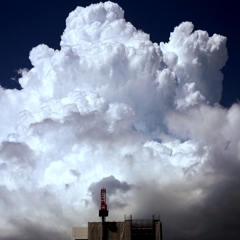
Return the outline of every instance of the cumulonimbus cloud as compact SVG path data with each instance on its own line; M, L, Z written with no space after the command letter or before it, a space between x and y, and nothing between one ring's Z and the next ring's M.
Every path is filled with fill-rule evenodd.
M107 185L111 194L109 206L115 206L110 211L110 220L123 220L123 212L138 217L147 217L161 212L166 239L204 236L206 240L218 235L220 230L222 236L234 235L237 229L233 223L240 211L233 212L227 203L236 204L240 197L237 191L239 180L236 173L239 169L240 139L238 124L240 117L239 103L226 110L218 104L221 97L223 76L221 70L227 61L226 38L216 34L210 37L206 31L193 31L193 23L183 22L172 32L168 43L152 43L148 34L138 30L130 23L125 21L123 9L115 3L105 2L85 7L78 7L68 15L65 29L61 39L61 50L54 50L43 44L31 49L30 58L33 68L22 70L22 76L19 81L23 89L21 91L0 89L2 117L0 127L0 173L1 184L0 189L1 225L2 239L10 239L17 235L19 239L32 239L36 234L47 239L59 238L64 239L68 234L72 226L84 225L89 221L98 221L98 210L96 188L103 184ZM230 230L224 228L226 219L220 214L223 205L230 224ZM218 218L216 228L210 219Z

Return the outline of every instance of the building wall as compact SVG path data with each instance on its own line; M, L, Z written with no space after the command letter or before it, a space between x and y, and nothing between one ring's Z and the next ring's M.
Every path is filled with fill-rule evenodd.
M122 222L116 222L117 232L113 232L109 230L107 230L107 240L131 240L131 221L126 221Z
M123 222L105 222L105 239L108 240L162 240L162 223L159 221L154 221L152 225L132 225L132 220L126 220ZM78 227L72 228L72 236L71 240L102 240L102 222L89 222L87 227Z
M88 240L88 227L73 227L72 230L72 235L71 240Z
M161 223L159 220L149 219L136 219L132 222L131 231L131 240L162 240L161 233Z
M105 223L106 229L105 235L107 240L131 240L131 221L127 221L123 222L107 222ZM102 223L100 222L89 222L88 225L88 240L102 240ZM109 228L113 230L116 228L117 231L115 232L110 231Z
M155 232L156 240L162 240L162 222L158 221L156 222L155 223Z

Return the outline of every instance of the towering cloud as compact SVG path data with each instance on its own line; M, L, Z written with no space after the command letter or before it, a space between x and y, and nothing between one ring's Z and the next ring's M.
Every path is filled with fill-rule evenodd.
M2 118L0 120L0 204L1 214L0 221L1 239L33 239L36 235L43 239L69 239L71 226L85 225L88 221L98 221L98 193L101 187L106 187L109 194L110 220L123 220L123 213L131 214L135 217L146 217L160 213L164 226L164 238L169 239L226 239L236 239L239 232L236 222L240 212L238 205L240 198L239 188L240 152L240 131L238 125L240 118L240 105L235 103L230 109L225 109L219 105L222 89L223 76L221 70L227 60L226 38L216 34L210 37L206 31L194 31L192 22L183 22L173 30L168 43L152 43L148 34L138 30L130 23L125 21L123 9L115 3L107 2L92 5L86 8L78 7L70 13L66 21L66 28L61 38L61 50L54 50L43 44L31 49L30 58L33 69L22 69L22 76L19 80L23 90L0 90Z

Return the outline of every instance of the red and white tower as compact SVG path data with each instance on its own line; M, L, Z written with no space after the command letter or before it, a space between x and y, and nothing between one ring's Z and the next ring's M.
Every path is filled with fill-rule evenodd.
M106 201L106 189L104 188L101 189L100 198L100 204L99 217L102 217L102 240L106 240L107 233L107 229L105 223L105 217L109 216L108 215L108 213Z
M100 217L104 218L108 216L108 213L106 201L106 189L104 188L101 189L100 198L100 204L99 217Z

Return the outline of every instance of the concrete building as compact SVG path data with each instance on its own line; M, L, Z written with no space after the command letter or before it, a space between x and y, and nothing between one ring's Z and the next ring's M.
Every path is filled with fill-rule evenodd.
M77 227L72 228L72 236L71 240L130 240L162 240L162 224L160 219L154 219L154 215L152 219L134 219L130 218L122 222L104 222L104 226L102 222L88 222L88 227L83 228Z
M77 240L79 239L84 240L88 240L88 227L73 227L72 229L72 233L71 240Z
M152 219L132 219L132 216L128 217L125 216L125 220L122 222L106 222L105 219L108 215L108 211L106 199L106 189L102 188L100 192L100 203L99 216L103 220L100 222L88 222L88 227L72 227L72 235L71 240L162 240L162 224L160 220L160 215L158 219L156 219L152 215Z

